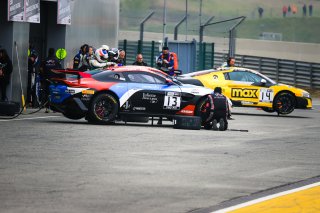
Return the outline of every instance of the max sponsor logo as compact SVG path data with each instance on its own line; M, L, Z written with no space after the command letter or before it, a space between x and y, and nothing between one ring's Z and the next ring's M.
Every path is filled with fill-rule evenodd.
M257 93L257 89L244 89L232 88L231 92L231 96L233 97L242 98L258 98L257 94L255 93Z

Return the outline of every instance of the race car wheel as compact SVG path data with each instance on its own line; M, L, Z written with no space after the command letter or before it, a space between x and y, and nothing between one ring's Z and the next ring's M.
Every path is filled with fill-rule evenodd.
M273 104L273 108L276 109L274 110L280 114L289 114L294 110L295 106L295 98L293 94L287 92L283 92L279 94L275 97Z
M66 112L61 113L67 118L71 119L76 120L80 119L84 117L84 114L80 113L78 113L70 111L66 111Z
M268 108L264 107L261 109L266 112L271 113L275 112L276 111L272 108Z
M93 99L89 110L88 119L89 122L101 124L108 124L112 123L115 119L117 115L119 107L117 101L112 95L104 93L100 93L102 94L99 94L95 97Z
M196 116L200 116L201 118L201 125L203 126L210 122L212 117L213 117L213 110L212 112L211 108L213 104L212 99L208 96L204 98L200 100L200 101L196 107L195 114Z

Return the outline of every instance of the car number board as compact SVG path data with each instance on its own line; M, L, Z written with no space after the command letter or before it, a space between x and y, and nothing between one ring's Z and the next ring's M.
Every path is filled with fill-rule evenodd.
M259 102L263 102L272 103L274 94L274 91L271 89L265 88L261 88L259 94Z
M166 92L164 99L164 103L163 108L166 109L178 110L180 109L181 99L181 93L177 92Z

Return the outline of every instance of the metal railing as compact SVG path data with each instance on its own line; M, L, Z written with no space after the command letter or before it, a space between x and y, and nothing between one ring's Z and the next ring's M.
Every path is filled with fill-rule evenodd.
M299 61L262 57L243 55L235 55L237 66L248 68L256 70L278 82L300 87L316 89L320 89L320 63L312 63ZM143 53L145 62L151 67L155 67L155 59L159 54L159 43L152 41L130 41L124 40L119 42L119 48L126 50L126 64L129 65L135 61L135 57L137 53ZM214 51L214 43L205 43L204 41L201 45L197 42L197 67L193 71L208 69L215 67L221 66L223 62L225 62L227 57L227 53L218 53ZM186 73L184 69L182 73Z
M261 57L242 55L236 55L236 66L248 68L256 70L276 81L281 83L293 85L307 88L320 89L320 63L312 63L299 61L280 59ZM225 60L225 54L221 53L215 53L215 61L214 66L217 67L221 65Z

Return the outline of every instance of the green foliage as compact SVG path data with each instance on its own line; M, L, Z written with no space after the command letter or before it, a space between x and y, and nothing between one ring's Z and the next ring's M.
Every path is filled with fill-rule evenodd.
M120 9L124 11L125 12L134 10L135 11L140 11L138 12L149 9L150 5L150 1L140 0L121 0L120 5Z
M320 18L316 17L309 17L305 18L299 17L292 17L288 18L272 18L251 20L247 20L242 24L239 27L237 31L237 37L255 39L259 39L261 33L266 32L281 33L283 41L301 42L312 43L320 43L320 37L318 36L320 32L320 28L314 26L319 26Z

